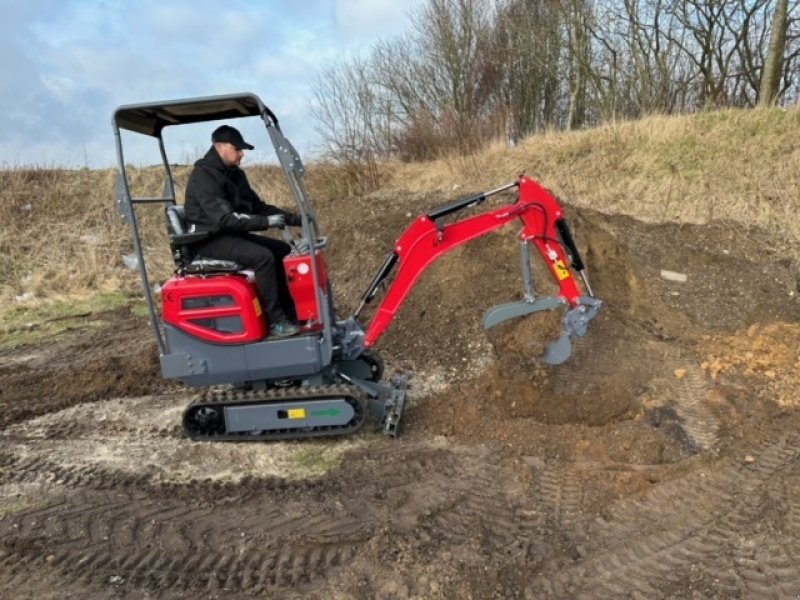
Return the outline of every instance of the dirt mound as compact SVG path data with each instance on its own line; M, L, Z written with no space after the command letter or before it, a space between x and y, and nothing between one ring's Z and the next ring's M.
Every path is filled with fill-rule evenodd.
M797 391L800 387L800 325L793 323L772 322L755 324L730 336L708 336L703 339L703 345L709 353L707 360L700 366L716 381L721 375L740 372L750 378L768 381L764 393L768 399L783 407L797 407L800 403L800 396Z
M483 277L500 280L478 286L470 285L471 262L458 275L451 266L449 298L454 304L451 319L462 319L477 346L489 341L491 356L488 368L478 375L457 373L452 390L433 401L416 406L412 419L427 430L464 439L507 439L519 426L520 418L545 423L597 426L633 419L651 409L654 386L665 389L682 388L696 413L713 381L705 373L729 372L746 363L764 373L792 371L791 351L769 360L763 357L763 349L781 338L785 349L791 330L773 325L736 335L743 323L782 322L794 323L800 319L796 270L778 259L767 267L757 254L768 246L768 236L753 230L738 230L731 225L667 227L652 226L626 218L612 218L581 210L576 227L586 255L595 292L606 304L585 338L577 340L571 360L557 367L545 367L537 361L548 341L557 338L560 316L556 313L535 315L484 333L477 322L480 315L479 306L488 307L502 298L514 297L509 280L516 278L494 264ZM447 332L435 322L421 331L414 348L418 351L436 344L431 334ZM723 354L738 343L757 350L739 351L740 360L719 357L706 361L706 353L714 353L712 338L722 343L715 351ZM687 445L702 445L708 426L698 425L695 440L683 433ZM497 238L483 255L497 261L503 240ZM439 359L453 352L463 362L468 358L449 344L444 348L437 346ZM406 313L424 309L422 302L411 297ZM537 273L538 280L548 286L547 273ZM784 402L788 402L790 384L785 384ZM695 420L713 420L706 415L694 414Z
M483 331L480 319L490 306L522 298L518 248L511 228L485 237L443 258L424 275L379 346L389 369L413 371L411 406L399 441L366 431L349 439L267 444L196 444L184 438L178 421L192 391L163 383L149 325L126 310L92 317L109 327L77 330L57 343L26 346L0 354L0 586L21 598L193 597L370 598L779 597L800 594L795 558L800 554L800 444L796 396L800 342L797 269L770 253L768 235L723 224L700 227L656 226L581 209L571 219L597 295L606 304L564 365L547 367L537 359L561 328L559 312L542 313ZM346 207L323 207L333 223L330 261L340 314L348 314L412 210L437 204L420 196L389 215L361 199ZM539 260L533 261L539 295L555 290ZM368 226L354 228L346 216L358 213Z

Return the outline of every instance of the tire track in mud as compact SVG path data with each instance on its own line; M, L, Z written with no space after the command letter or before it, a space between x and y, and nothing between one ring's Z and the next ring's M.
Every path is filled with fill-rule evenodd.
M783 525L785 530L796 537L800 538L800 486L797 482L800 478L800 466L796 465L792 472L794 476L786 481L782 496L786 501L786 507ZM793 487L790 482L795 482Z
M701 576L719 586L723 593L738 594L744 590L773 597L786 593L800 593L800 574L786 567L796 562L800 545L793 533L781 536L778 551L753 561L740 546L742 537L757 536L753 523L758 523L771 494L781 504L795 495L782 484L787 472L797 475L800 437L790 436L762 449L752 464L744 465L723 461L706 470L662 484L641 501L620 501L609 512L609 518L588 525L582 558L553 576L541 575L530 583L526 591L529 597L591 598L629 596L662 597L664 589ZM740 565L731 570L731 557Z
M30 368L28 364L42 358L42 351L32 351L28 346L16 346L18 347L4 348L0 349L0 374L8 371L13 372L23 368Z
M682 428L688 436L692 449L696 452L709 450L717 445L719 422L707 405L706 400L707 387L704 374L699 367L688 365L681 370L686 373L674 384L676 409Z
M331 570L352 562L381 529L395 527L396 534L414 536L415 524L423 523L440 545L447 546L479 533L492 545L510 546L524 533L515 510L509 511L509 497L494 486L495 467L476 479L477 469L488 470L481 461L438 449L414 447L405 450L389 447L355 457L354 467L332 477L281 486L251 480L226 486L215 495L211 484L197 483L171 487L145 484L132 478L129 482L106 481L103 476L57 469L45 461L17 463L11 471L45 471L44 477L69 488L48 507L0 520L0 539L5 552L3 580L8 581L40 568L52 568L69 580L99 586L114 576L146 589L173 590L260 592L307 585ZM456 491L439 496L409 491L442 489L454 483ZM372 504L371 495L385 497L387 505ZM28 478L23 474L6 477L15 481Z
M347 515L331 515L325 505L295 507L294 515L286 515L286 505L265 510L265 499L247 505L224 503L199 509L179 499L149 497L141 492L125 493L118 488L106 492L90 490L68 493L64 499L48 507L0 523L3 546L9 554L4 561L5 581L45 566L57 570L68 579L100 584L115 576L138 585L165 590L176 588L243 590L260 585L265 588L309 582L326 569L344 564L353 558L370 535L372 526Z
M519 571L539 574L526 580L528 597L592 598L629 596L660 597L677 580L702 577L731 597L746 591L755 596L786 597L800 587L793 565L798 554L797 531L800 509L796 501L800 436L791 436L755 452L752 463L694 458L696 473L658 485L642 500L616 502L602 521L591 522L580 512L583 500L579 478L571 465L545 465L536 476L532 494L518 488L496 454L410 444L378 443L354 452L341 471L330 477L300 482L248 478L237 483L199 482L171 485L87 469L60 468L44 458L25 460L3 455L4 481L35 481L30 472L69 489L47 508L0 520L0 583L17 586L38 569L53 569L70 584L98 586L118 577L137 589L157 589L166 593L214 594L218 593L277 594L319 590L321 583L357 564L374 564L374 541L382 537L432 555L463 546L489 549ZM739 548L739 537L755 536L752 526L769 500L787 507L779 516L791 538L781 538L761 556Z
M573 473L566 467L546 467L537 478L536 491L536 496L544 508L544 515L560 527L571 531L577 523L580 510L581 491L579 482Z
M535 524L521 509L518 503L511 498L508 493L497 489L491 470L487 475L470 477L470 485L457 490L451 489L445 500L427 510L419 524L420 532L413 532L414 536L422 535L429 544L434 540L436 545L445 548L464 544L476 540L487 547L512 555L523 555L533 542Z
M42 419L15 427L2 436L9 441L30 442L34 440L65 441L80 439L110 439L124 437L168 438L181 439L186 438L180 420L180 411L173 410L175 418L147 422L115 416L82 420L76 419ZM169 396L161 395L159 400L168 397L183 401L186 406L190 403L191 396L178 393Z
M279 498L322 494L320 481L313 479L288 480L283 478L271 476L260 477L246 476L237 481L219 481L211 479L193 479L187 482L160 481L155 474L127 472L93 465L59 465L44 457L23 458L3 456L0 463L3 467L0 477L0 485L38 485L100 491L118 490L127 494L144 494L153 498L171 498L196 505L211 505L219 501L244 501L266 494Z
M747 530L753 532L742 548L733 557L732 566L719 565L719 578L728 590L745 590L753 596L764 597L800 597L800 573L797 568L800 557L798 510L800 506L800 463L796 460L784 470L782 478L773 477L761 491L762 505L767 507L762 516L771 526L762 531L751 523L747 523Z
M508 475L493 457L456 454L449 450L415 445L376 444L357 453L336 476L269 489L267 482L247 481L214 494L211 484L197 483L166 489L162 486L138 483L127 488L117 480L108 490L88 487L103 481L71 480L77 487L48 508L0 521L0 538L9 554L4 563L11 578L44 566L57 570L66 579L96 586L116 576L139 588L207 593L221 592L261 593L300 588L359 558L374 540L383 536L402 543L442 550L473 541L522 561L538 546L536 523L519 499L507 486L497 486L497 481ZM36 466L27 463L25 468L50 469L57 480L67 479L43 461Z

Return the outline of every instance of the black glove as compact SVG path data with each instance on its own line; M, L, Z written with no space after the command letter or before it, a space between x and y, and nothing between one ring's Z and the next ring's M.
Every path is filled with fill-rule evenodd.
M283 229L286 225L286 219L285 215L281 214L276 214L267 216L268 228L278 228Z

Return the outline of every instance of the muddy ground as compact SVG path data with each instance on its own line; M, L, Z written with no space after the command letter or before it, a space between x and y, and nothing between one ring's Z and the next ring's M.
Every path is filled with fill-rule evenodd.
M767 234L725 222L702 226L647 225L625 217L568 211L604 309L565 365L546 368L535 359L558 326L559 314L537 315L484 332L479 321L488 307L522 297L518 250L513 228L483 238L442 259L424 277L379 345L390 371L413 372L411 402L402 437L395 441L369 430L347 439L267 444L203 444L188 442L180 428L180 414L194 391L160 380L156 351L146 319L123 310L90 317L108 322L107 328L80 328L55 341L0 351L0 596L11 598L272 598L396 599L528 598L783 598L800 596L800 308L797 267L776 253ZM430 198L413 199L394 215L375 210L373 197L346 207L322 206L334 234L329 256L341 314L348 314L405 222L420 208L438 204ZM553 291L537 262L538 292ZM663 270L687 275L683 282L664 277ZM358 213L360 227L347 224Z

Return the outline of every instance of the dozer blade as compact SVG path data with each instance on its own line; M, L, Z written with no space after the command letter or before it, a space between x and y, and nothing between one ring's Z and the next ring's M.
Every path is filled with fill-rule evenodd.
M554 309L564 305L564 300L554 297L544 297L531 301L519 301L495 306L489 309L485 314L483 321L484 328L488 329L497 325L510 319L528 315L537 312Z

